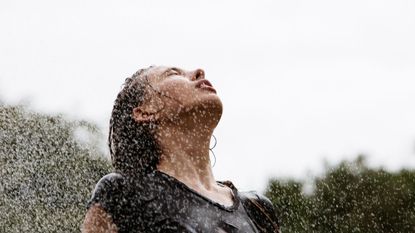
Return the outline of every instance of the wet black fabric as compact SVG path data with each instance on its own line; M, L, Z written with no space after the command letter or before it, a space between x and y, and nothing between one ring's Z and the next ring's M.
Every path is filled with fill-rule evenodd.
M95 203L99 203L104 210L110 214L120 233L127 232L224 232L228 233L239 232L249 233L264 232L278 232L278 223L271 202L265 197L254 192L246 193L239 192L230 181L217 183L228 186L233 190L234 202L232 206L225 206L215 202L199 194L175 178L160 171L155 171L143 177L130 177L121 175L117 173L112 173L105 176L97 183L88 207Z

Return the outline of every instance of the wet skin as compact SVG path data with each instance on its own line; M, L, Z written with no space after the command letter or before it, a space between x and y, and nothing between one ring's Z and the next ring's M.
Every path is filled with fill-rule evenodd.
M158 126L154 133L162 152L157 169L166 173L178 179L197 192L226 205L232 205L232 197L230 188L218 186L212 172L209 156L209 144L214 129L217 125L222 114L222 103L213 86L205 77L205 72L200 69L189 71L173 67L155 67L148 70L143 74L149 83L148 101L134 109L134 115L137 122L152 120L156 122Z
M147 95L148 99L143 105L137 108L135 114L141 110L148 113L147 117L155 117L160 123L181 124L187 127L198 127L203 126L213 128L217 125L221 116L223 107L222 103L213 86L205 77L205 72L201 69L197 69L193 71L187 71L173 67L152 67L143 74L148 82L149 86ZM150 115L153 113L162 110L161 114ZM141 117L137 120L144 120ZM140 113L136 116L140 117Z
M133 175L124 177L120 174L109 174L101 179L98 183L92 199L96 201L89 207L84 223L83 232L118 232L120 228L114 223L114 219L124 232L131 232L132 228L128 228L133 223L148 232L153 229L158 232L157 227L184 227L189 232L195 232L195 229L206 229L201 232L256 232L254 228L261 229L261 232L279 232L279 224L271 201L265 197L249 192L242 194L229 182L217 182L213 176L209 156L209 145L211 136L221 117L223 105L212 85L206 80L203 70L187 71L172 67L153 67L143 72L143 77L147 83L145 99L140 105L134 108L131 114L137 123L144 124L150 123L156 127L151 127L152 133L161 151L160 157L156 170L147 174L149 180L138 179ZM113 206L108 213L104 210L104 206ZM210 213L206 207L207 201L210 207ZM130 210L125 216L123 210ZM241 201L243 206L239 205Z
M157 126L154 130L153 134L162 152L156 169L175 178L192 190L209 199L226 206L231 206L233 202L233 193L229 187L219 185L214 178L209 157L209 147L211 136L221 117L223 108L222 103L211 83L205 79L205 72L200 69L189 71L173 67L160 67L147 69L143 75L148 83L146 99L141 105L134 108L132 115L138 123L154 122ZM109 215L97 204L89 208L84 224L84 232L101 232L96 229L102 229L106 232L117 232L116 228Z

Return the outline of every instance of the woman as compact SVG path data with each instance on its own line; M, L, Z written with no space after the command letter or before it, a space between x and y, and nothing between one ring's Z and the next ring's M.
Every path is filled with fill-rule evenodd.
M214 180L209 157L209 145L212 134L221 117L222 111L222 103L211 83L205 79L204 71L200 69L190 72L181 69L168 67L150 67L139 71L126 81L115 102L110 122L109 146L115 172L104 176L97 184L89 204L82 232L279 232L278 223L271 202L265 197L253 192L239 192L230 181L220 182Z

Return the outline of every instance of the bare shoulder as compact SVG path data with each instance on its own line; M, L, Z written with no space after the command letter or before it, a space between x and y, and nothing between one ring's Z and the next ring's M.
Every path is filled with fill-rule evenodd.
M90 207L87 212L82 226L82 232L85 233L116 233L118 232L117 227L113 222L111 216L101 207L99 203L96 203L91 206Z

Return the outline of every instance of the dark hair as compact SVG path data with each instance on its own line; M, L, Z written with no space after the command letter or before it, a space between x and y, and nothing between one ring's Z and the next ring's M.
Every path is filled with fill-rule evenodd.
M159 161L160 155L160 151L156 141L152 132L153 123L145 124L137 122L133 117L133 109L142 104L145 98L147 85L147 80L142 74L151 67L144 69L140 69L131 77L126 79L124 84L115 101L110 120L108 143L113 167L115 171L120 173L142 175L154 171Z

